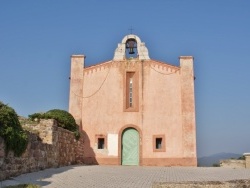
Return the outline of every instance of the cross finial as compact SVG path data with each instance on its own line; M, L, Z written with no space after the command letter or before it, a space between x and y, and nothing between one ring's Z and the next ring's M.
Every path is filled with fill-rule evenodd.
M130 33L131 35L134 29L133 30L132 25L129 30L130 30Z

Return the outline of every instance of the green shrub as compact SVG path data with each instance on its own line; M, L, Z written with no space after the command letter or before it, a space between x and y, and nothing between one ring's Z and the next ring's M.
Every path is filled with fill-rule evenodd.
M29 118L33 121L36 119L39 120L43 118L44 118L44 113L35 113L30 115L29 114Z
M58 124L58 126L59 126L68 130L72 131L72 132L76 130L77 129L77 125L73 116L68 112L64 110L54 109L49 111L47 111L44 115L46 120L47 119L53 119L57 120Z
M28 141L27 140L27 135L23 129L22 128L18 119L18 117L14 109L0 102L0 136L4 139L5 143L5 150L7 154L11 149L13 151L15 156L20 156L25 150L27 146Z
M244 155L240 157L239 156L238 160L245 160L245 156Z
M74 117L68 112L64 110L56 109L52 109L54 110L46 111L48 112L41 114L43 113L36 113L29 115L29 118L33 120L38 119L38 120L43 119L54 119L58 122L58 126L68 130L74 132L75 138L78 140L80 136L79 129L78 131L78 126L75 121Z
M215 163L214 162L213 167L219 167L221 166L217 163Z
M78 129L74 131L74 133L76 140L79 140L80 136L80 133Z

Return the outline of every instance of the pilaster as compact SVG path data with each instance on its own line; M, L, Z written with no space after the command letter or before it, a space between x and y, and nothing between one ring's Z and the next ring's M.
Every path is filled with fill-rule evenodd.
M195 109L194 88L194 80L193 61L193 57L191 56L182 56L178 59L180 59L180 68L181 72L180 77L181 87L181 91L182 113L182 118L183 140L183 152L184 157L190 157L197 158L196 149L196 135L195 114Z
M77 124L80 126L81 126L82 113L82 102L83 82L83 73L85 56L83 55L72 55L71 58L71 65L70 80L70 84L69 103L69 113L71 113L75 119Z

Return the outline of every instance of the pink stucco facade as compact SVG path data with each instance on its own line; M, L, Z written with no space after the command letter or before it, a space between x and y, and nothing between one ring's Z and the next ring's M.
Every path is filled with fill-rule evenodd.
M138 47L139 55L134 58L114 58L113 60L101 63L88 67L84 65L85 56L81 55L72 55L71 60L71 70L69 108L69 112L73 115L85 134L85 142L84 146L85 156L85 163L90 164L107 164L122 165L123 143L122 135L127 128L135 129L139 134L139 145L138 149L139 161L139 165L170 166L197 166L195 112L194 87L193 57L189 56L180 56L180 66L174 66L167 63L154 60L147 58L140 58L140 53L146 50ZM128 94L129 90L128 81L128 75L133 73L133 88L132 96L133 105L128 106L129 101ZM100 138L104 140L104 144L100 150L98 143ZM161 143L158 149L156 146L157 138Z

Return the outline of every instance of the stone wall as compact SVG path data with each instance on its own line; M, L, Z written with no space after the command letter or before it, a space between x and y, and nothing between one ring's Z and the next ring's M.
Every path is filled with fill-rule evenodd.
M246 168L250 168L250 153L244 153L243 155L245 156L246 166Z
M4 149L4 141L0 136L0 180L19 175L23 173L33 172L47 168L63 166L82 163L83 159L83 137L82 133L80 138L77 142L73 133L67 130L57 126L57 121L49 119L51 120L41 120L39 124L35 125L25 125L26 129L30 130L28 133L28 145L26 150L21 157L15 157L11 150L6 156Z
M180 188L178 187L187 188L225 188L249 188L250 186L250 180L233 180L229 181L211 181L193 182L175 182L167 183L169 182L157 183L153 183L152 188Z
M233 168L245 168L246 166L246 161L244 160L238 160L231 159L227 160L221 160L220 163L220 167Z

